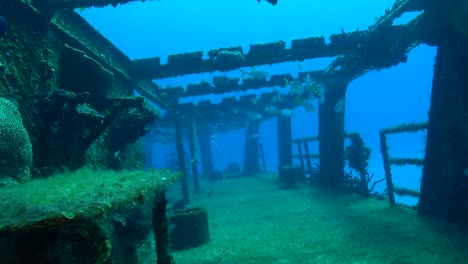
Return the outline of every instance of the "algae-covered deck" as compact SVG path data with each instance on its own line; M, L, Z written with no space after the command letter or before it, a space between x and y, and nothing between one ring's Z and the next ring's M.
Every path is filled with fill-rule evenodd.
M153 198L156 192L173 183L179 175L168 170L153 170L149 172L141 171L123 171L119 172L107 171L95 171L88 169L83 169L78 171L61 174L42 179L37 179L21 184L9 187L0 188L0 232L21 231L55 227L63 224L97 217L130 206L134 206Z

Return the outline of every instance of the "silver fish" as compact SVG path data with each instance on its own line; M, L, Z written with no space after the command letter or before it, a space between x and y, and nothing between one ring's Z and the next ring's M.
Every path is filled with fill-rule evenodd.
M279 112L280 116L285 117L292 117L294 112L292 111L294 110L288 109L284 109L280 111Z
M274 106L269 106L265 108L264 111L269 114L276 114L278 111L276 107Z
M344 111L345 105L344 100L339 100L336 104L334 109L335 111L335 113L340 113Z
M269 77L269 73L265 71L260 70L253 68L249 71L246 71L242 69L238 69L241 71L241 78L244 78L246 74L247 75L252 78L255 79L263 79Z

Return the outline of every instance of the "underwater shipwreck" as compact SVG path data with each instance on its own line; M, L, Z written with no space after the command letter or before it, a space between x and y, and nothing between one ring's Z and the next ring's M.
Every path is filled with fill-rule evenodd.
M258 182L266 174L264 153L259 141L259 126L266 120L276 119L279 172L271 175L277 184L258 183L271 200L290 201L277 193L314 188L327 194L318 198L314 207L306 207L320 215L343 200L343 212L352 209L347 205L367 201L395 218L384 223L387 227L400 225L395 219L400 212L413 221L435 221L448 228L457 228L458 235L451 239L461 247L468 244L468 23L468 13L463 0L397 0L367 29L332 34L327 42L323 36L293 39L288 47L285 40L266 43L251 43L247 53L239 46L169 55L165 63L158 57L131 60L75 11L80 8L126 4L134 0L3 0L0 9L0 263L371 263L468 263L468 255L451 256L451 251L421 249L426 258L432 254L433 262L420 262L391 251L379 257L360 252L362 258L378 258L374 261L352 262L345 259L326 260L326 248L334 243L330 237L326 245L304 243L300 262L296 259L269 256L259 234L228 242L233 246L252 239L259 248L233 253L220 244L217 230L230 216L223 217L217 203L234 204L242 211L242 202L221 196L231 191L229 184L256 192L255 187L241 187L254 177ZM351 82L371 71L386 69L407 61L409 51L423 44L437 48L428 121L380 129L381 150L385 178L374 180L366 169L370 151L357 133L345 131L346 89ZM213 165L212 138L216 134L245 128L244 165L232 164L223 172L216 171ZM388 150L387 135L427 131L424 159L391 157ZM312 101L318 102L318 135L292 139L292 111L300 106L313 108ZM297 77L287 73L271 75L255 67L335 56L334 61L323 70L301 71ZM423 169L420 191L400 187L392 182L392 166L417 165ZM243 77L214 76L211 80L201 79L186 86L161 87L153 80L214 72L241 71ZM152 143L175 143L176 151L167 168L153 168L151 153ZM209 99L196 103L181 100L192 97L249 91L264 89L259 97L251 94L223 98L220 103L212 103ZM395 195L407 195L418 199L417 205L410 209L395 202ZM408 12L420 12L415 18L403 25L393 25L393 21ZM326 220L340 231L340 216L333 216ZM319 142L318 154L309 150L308 142ZM385 193L373 194L376 184L385 185ZM257 1L280 8L281 1ZM356 176L345 172L345 162L356 171ZM360 234L372 233L372 227L361 227ZM271 244L278 255L284 245ZM298 225L287 222L278 225L290 228ZM312 219L301 216L301 226ZM217 245L200 251L198 246ZM407 238L393 238L395 244ZM174 251L191 248L179 255ZM372 244L385 243L382 237ZM277 228L264 223L261 228ZM411 235L414 229L400 232ZM356 234L355 243L363 243ZM294 248L284 255L294 255ZM218 225L211 226L212 216ZM428 226L417 224L422 231ZM336 237L337 233L323 231Z

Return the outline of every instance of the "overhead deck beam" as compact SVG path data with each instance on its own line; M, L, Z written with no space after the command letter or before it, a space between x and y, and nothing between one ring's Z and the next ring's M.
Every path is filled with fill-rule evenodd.
M407 37L408 29L406 25L392 26L393 20L406 12L411 11L422 10L421 0L412 1L404 0L396 2L392 8L388 9L383 17L377 20L376 24L363 31L359 30L349 33L334 34L330 36L330 43L326 45L324 37L313 37L291 40L291 48L286 48L286 42L280 41L250 45L249 52L245 54L241 46L215 49L208 51L208 58L203 60L203 52L199 51L170 55L166 64L161 64L159 57L140 59L132 61L132 76L139 80L150 80L206 72L235 70L239 68L260 65L268 65L279 63L309 59L359 54L366 50L370 46L361 44L372 43L374 48L376 39L381 44L390 43L400 36ZM387 55L383 54L378 57Z
M191 103L178 104L178 111L187 118L190 119L206 122L217 127L216 132L227 132L230 130L244 128L247 121L253 118L260 118L260 122L282 114L278 112L282 109L292 109L298 106L295 99L305 99L294 95L281 95L281 102L272 103L276 100L273 98L278 96L278 92L269 92L262 94L260 98L256 98L256 95L247 95L241 96L238 101L235 97L228 97L223 99L221 103L214 104L209 100L202 101L197 104ZM173 121L174 116L172 113L168 113L160 119L155 127L170 127ZM265 109L270 106L275 106L278 110L271 113ZM258 117L254 115L259 114Z
M341 74L341 78L352 80L369 71L374 70L379 70L391 67L407 61L407 56L410 50L422 43L432 44L430 27L428 27L428 21L429 17L422 12L420 15L397 30L392 26L388 26L389 20L383 20L381 24L376 24L367 32L368 36L365 41L358 44L358 48L355 53L338 57L325 70L323 78L335 78L337 73Z
M312 80L320 81L323 73L323 71L308 71L299 73L298 77L294 78L291 74L283 74L273 75L267 80L266 78L260 79L255 79L247 78L249 79L234 78L223 76L217 76L212 79L212 83L204 81L197 83L188 84L185 88L181 86L171 87L163 89L160 87L154 92L166 100L169 99L174 99L213 94L223 94L231 92L243 92L252 89L258 89L276 87L285 87L286 79L290 82L296 81L303 82L308 74Z
M132 75L135 79L142 80L147 80L158 79L196 73L219 71L229 71L244 67L292 61L300 61L310 58L330 57L336 55L331 53L323 37L314 37L310 38L293 40L290 49L286 49L286 42L282 41L250 45L249 53L244 54L242 46L215 49L208 52L208 58L203 60L203 52L201 51L169 55L166 64L161 64L159 57L140 59L132 61Z
M313 37L309 38L292 40L291 44L291 48L287 49L285 41L280 41L250 45L249 53L244 53L242 46L209 50L207 59L203 59L203 52L201 51L169 55L166 64L161 64L159 57L140 59L132 61L132 76L138 80L145 80L158 79L198 73L220 71L228 71L235 70L242 67L252 67L258 65L268 65L279 63L294 61L302 61L306 59L310 59L336 56L352 52L355 46L363 40L364 30L351 33L346 33L330 36L331 43L327 45L324 37Z

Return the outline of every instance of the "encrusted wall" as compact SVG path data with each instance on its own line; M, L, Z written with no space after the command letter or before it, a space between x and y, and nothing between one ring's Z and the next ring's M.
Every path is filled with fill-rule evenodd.
M8 32L0 38L0 96L9 99L17 105L22 116L24 124L31 138L34 158L33 175L47 175L63 169L75 169L85 166L119 169L126 168L142 168L141 145L138 138L145 133L144 127L155 119L158 114L142 98L134 97L133 90L136 84L128 74L127 66L129 59L76 13L72 11L56 11L53 16L48 12L20 0L7 0L0 5L0 13L8 22ZM126 125L120 125L124 120Z
M58 56L61 46L60 42L54 35L48 26L48 21L39 16L39 14L25 4L18 1L8 1L0 6L0 14L4 16L8 22L9 26L8 32L4 36L0 37L0 96L5 97L16 103L23 117L24 123L28 130L32 130L34 126L33 118L35 109L34 104L35 99L41 95L57 88L57 67Z

